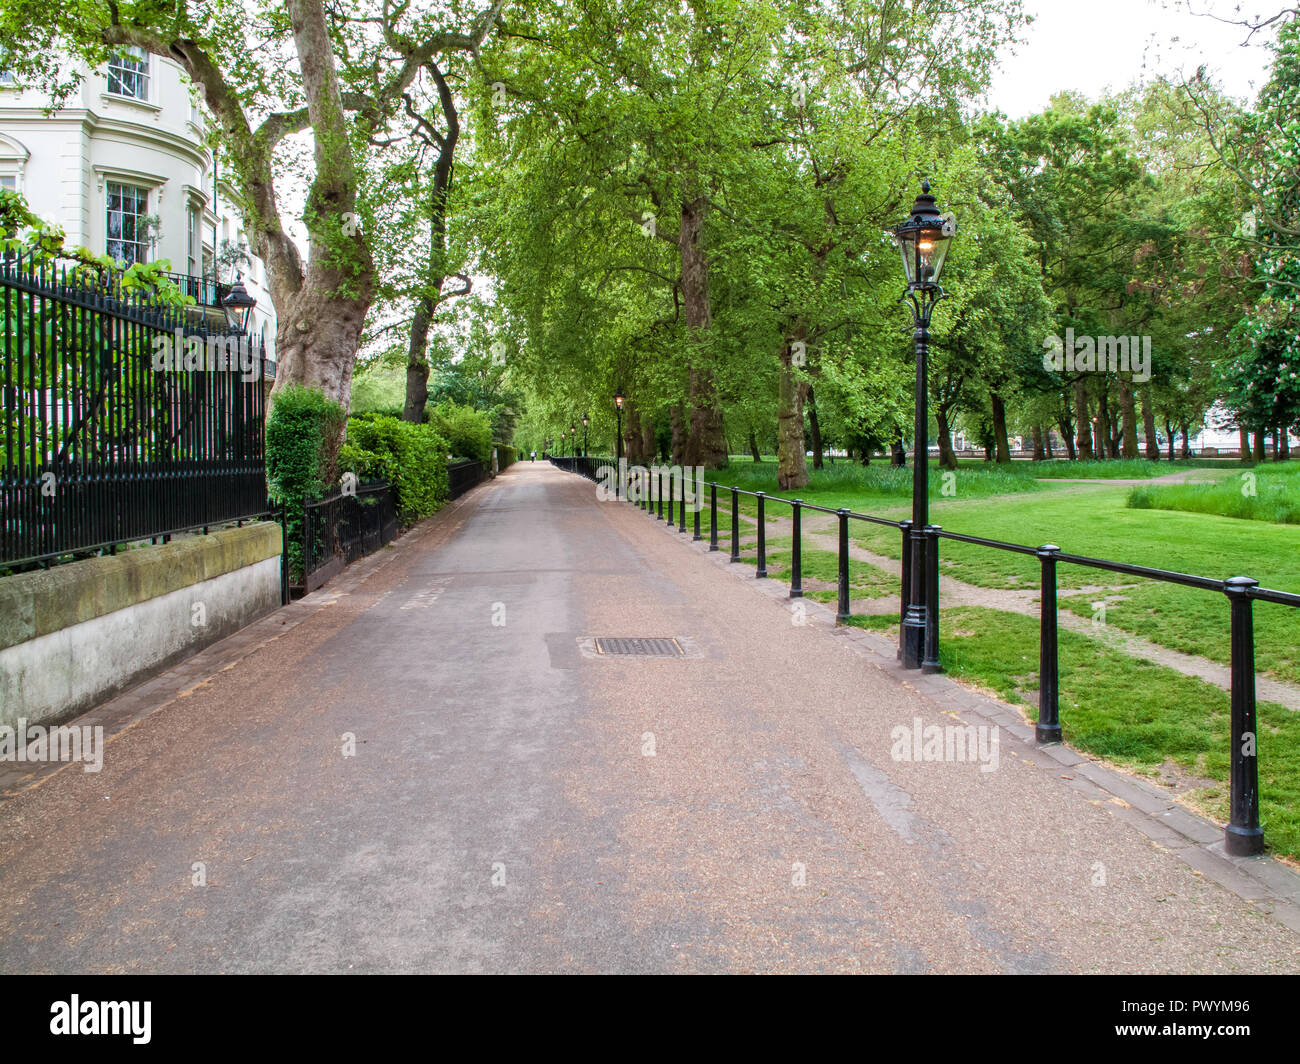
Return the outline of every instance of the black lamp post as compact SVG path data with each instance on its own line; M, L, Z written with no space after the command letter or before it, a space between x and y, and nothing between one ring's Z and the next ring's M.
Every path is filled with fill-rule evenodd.
M894 232L902 254L908 289L900 301L909 301L913 310L916 364L915 397L913 509L910 537L910 586L904 589L906 608L899 642L904 668L938 672L938 617L927 614L926 530L929 526L928 499L928 358L929 328L933 307L946 295L938 283L956 226L950 215L941 215L926 180L908 218ZM932 631L927 641L927 627Z
M616 460L621 461L623 454L622 452L623 444L621 428L621 417L624 401L624 396L618 388L614 396L614 401L616 409L617 425L616 454Z
M570 444L569 451L570 456L576 456L576 425L571 422L569 433L569 440Z
M582 419L584 430L584 445L582 455L585 459L588 455L588 437L589 415L585 413L583 414Z
M615 499L622 497L623 475L622 459L623 455L623 443L621 425L621 419L624 397L620 388L615 391L614 400L617 421L616 436Z
M258 303L248 292L239 277L229 292L221 301L229 325L233 329L246 334L252 311Z

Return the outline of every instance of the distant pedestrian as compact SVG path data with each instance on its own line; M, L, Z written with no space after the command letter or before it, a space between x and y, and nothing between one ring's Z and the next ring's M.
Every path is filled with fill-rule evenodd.
M536 450L531 451L530 461L535 462L536 458Z

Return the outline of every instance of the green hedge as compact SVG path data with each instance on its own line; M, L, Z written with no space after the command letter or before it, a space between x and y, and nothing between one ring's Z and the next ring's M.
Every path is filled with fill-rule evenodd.
M338 442L346 420L346 412L341 405L325 397L323 393L300 385L290 385L275 396L265 438L267 478L270 497L286 508L286 548L291 576L300 580L302 573L302 521L304 500L321 494L336 481Z
M429 423L447 443L450 453L458 458L477 461L490 465L492 442L491 418L487 413L447 402L429 409Z
M498 461L498 471L502 471L519 459L520 453L515 447L505 444L493 444L497 451Z
M399 520L408 526L435 512L446 499L448 492L447 461L448 444L429 424L418 425L385 415L360 415L348 419L346 439L339 456L340 469L355 473L359 480L386 480L393 488Z

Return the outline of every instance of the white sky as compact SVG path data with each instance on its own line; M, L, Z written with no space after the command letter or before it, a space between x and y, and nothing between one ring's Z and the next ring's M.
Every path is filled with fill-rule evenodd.
M1015 119L1045 109L1052 94L1071 88L1094 99L1108 88L1118 90L1156 74L1192 73L1204 63L1231 95L1251 99L1265 79L1269 54L1262 46L1264 34L1256 35L1253 46L1243 47L1246 30L1189 12L1188 0L1025 0L1025 10L1036 17L1015 54L1005 53L989 94L989 104ZM1196 12L1211 12L1223 18L1235 18L1236 0L1190 0ZM1284 6L1283 0L1246 0L1240 4L1245 14L1274 13Z

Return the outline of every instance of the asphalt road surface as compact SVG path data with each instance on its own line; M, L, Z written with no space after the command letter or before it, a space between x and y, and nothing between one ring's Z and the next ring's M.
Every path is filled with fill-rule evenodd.
M997 761L896 761L898 728L959 722L922 684L865 657L815 611L810 624L681 535L626 505L598 502L590 482L526 461L312 595L164 679L176 692L110 740L98 775L73 766L32 781L0 805L0 970L71 972L769 972L1294 972L1300 969L1300 939L1260 902L1227 889L1122 815L1129 803L1081 791L1073 771L1001 732ZM592 656L588 639L605 636L679 638L690 656L670 658Z

